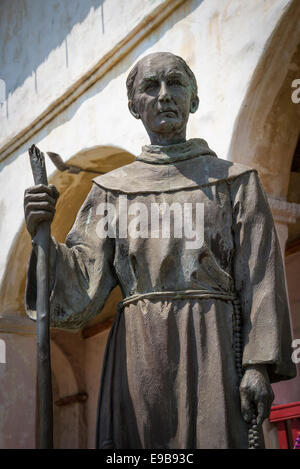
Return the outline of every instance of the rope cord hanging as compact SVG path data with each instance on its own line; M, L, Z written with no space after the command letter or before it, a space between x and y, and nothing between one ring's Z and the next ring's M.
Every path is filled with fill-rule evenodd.
M241 335L242 326L241 307L239 299L235 298L233 301L234 311L234 323L233 327L234 335L234 342L235 362L238 375L240 382L243 376L242 359L243 346L242 345L242 333ZM260 436L260 429L257 423L255 409L253 408L250 425L248 431L248 449L258 449L261 447Z

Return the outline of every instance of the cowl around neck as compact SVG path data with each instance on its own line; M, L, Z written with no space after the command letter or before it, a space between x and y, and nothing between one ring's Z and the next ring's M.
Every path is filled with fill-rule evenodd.
M194 138L184 142L176 144L162 146L158 145L146 145L142 147L142 153L136 157L136 161L142 161L147 163L156 164L166 164L184 160L192 158L203 155L208 156L217 156L209 147L206 141L198 138Z

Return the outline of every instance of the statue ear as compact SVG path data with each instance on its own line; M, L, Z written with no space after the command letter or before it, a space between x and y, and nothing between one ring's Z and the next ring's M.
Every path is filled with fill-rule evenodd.
M199 100L198 96L195 97L191 99L190 109L190 113L195 113L197 111L199 104Z
M140 116L136 109L135 105L133 100L129 100L128 103L128 107L131 113L136 119L140 119Z

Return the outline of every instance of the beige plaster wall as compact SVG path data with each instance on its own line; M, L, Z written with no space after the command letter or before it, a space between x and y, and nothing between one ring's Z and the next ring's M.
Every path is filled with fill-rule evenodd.
M6 363L0 363L0 449L29 448L35 448L36 444L36 434L35 430L36 422L36 353L35 338L32 336L25 336L1 333L1 339L5 341L6 347Z
M6 83L6 102L0 111L0 118L2 122L2 130L0 136L0 146L17 132L21 130L40 114L68 88L81 78L82 74L93 66L148 14L164 2L160 0L132 0L128 2L117 0L46 0L2 0L0 6L0 57L1 63L0 76Z
M89 395L87 403L87 448L95 448L95 437L97 414L97 406L103 358L108 335L108 331L103 332L85 340L85 369L86 389Z

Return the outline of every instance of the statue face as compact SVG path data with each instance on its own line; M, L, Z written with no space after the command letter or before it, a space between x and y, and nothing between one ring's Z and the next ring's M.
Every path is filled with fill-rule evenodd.
M198 106L198 98L195 103L191 103L192 93L191 81L179 60L171 54L163 53L159 54L151 54L141 61L138 66L138 71L134 83L134 100L129 103L129 108L134 116L141 119L149 135L162 138L182 135L182 139L185 139L186 126L190 112L195 112Z

